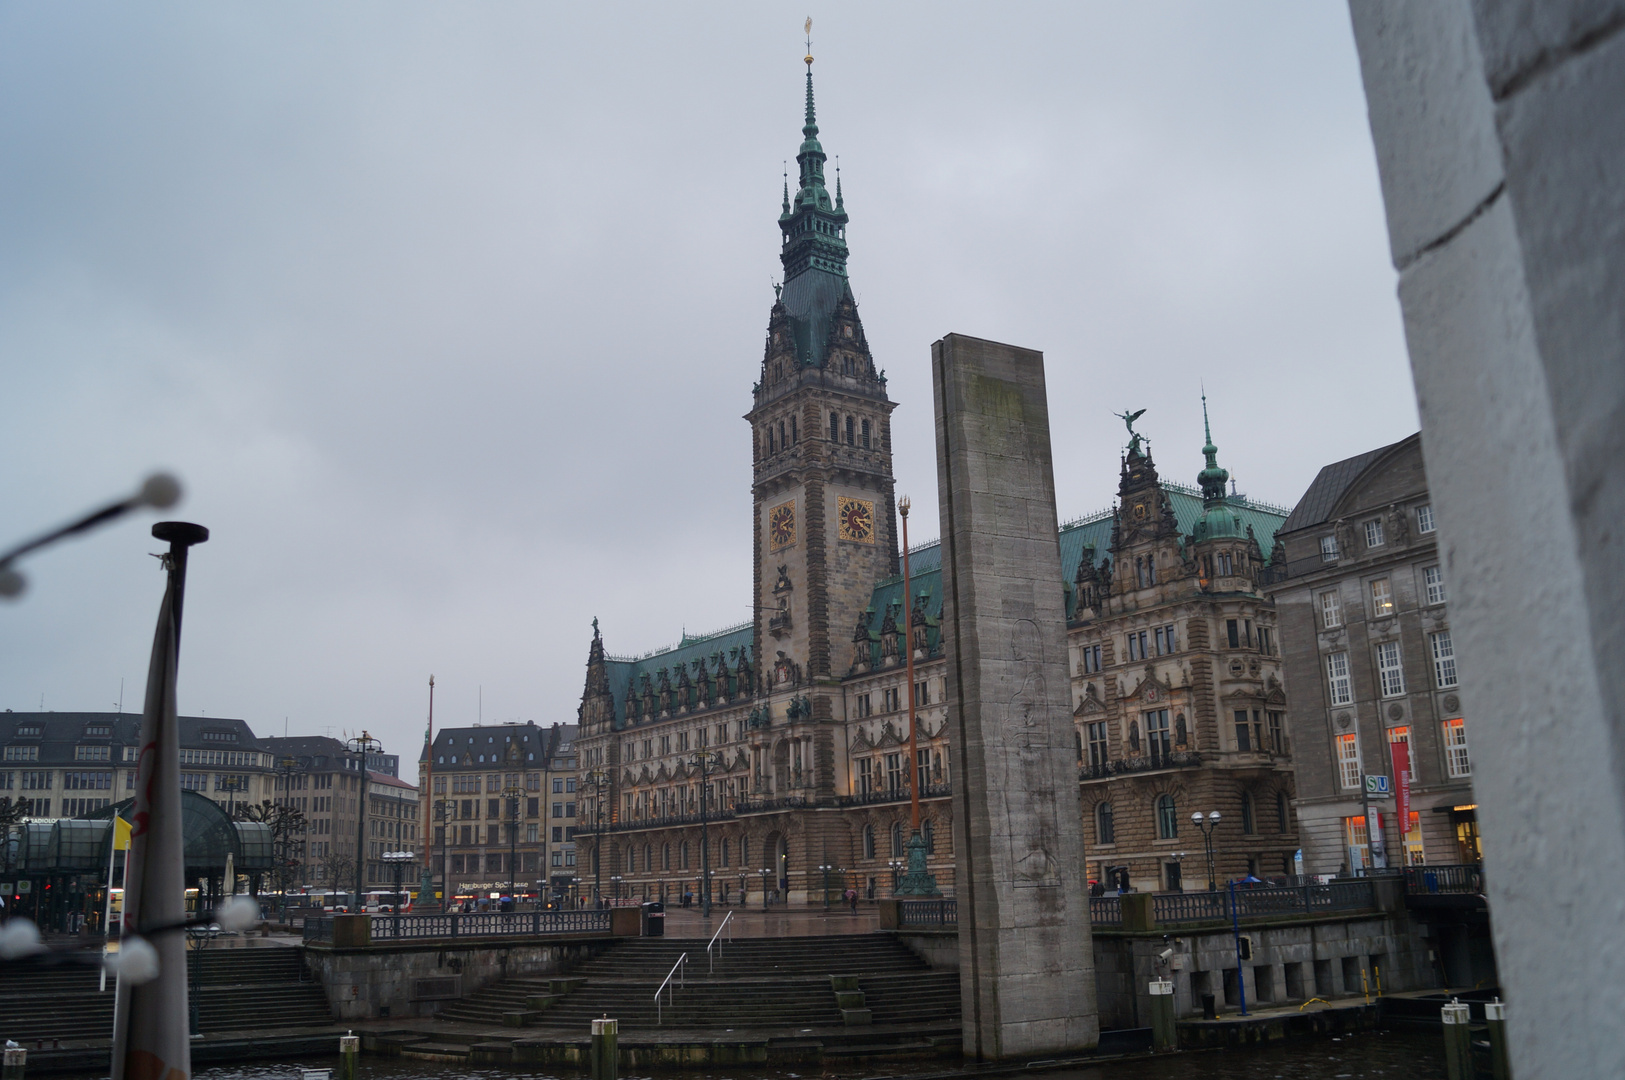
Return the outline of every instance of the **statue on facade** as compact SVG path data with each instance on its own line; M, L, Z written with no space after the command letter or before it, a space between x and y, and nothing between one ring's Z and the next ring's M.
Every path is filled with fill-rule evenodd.
M1131 413L1127 412L1111 414L1124 420L1126 427L1131 438L1128 447L1129 457L1141 456L1142 435L1134 431L1133 424L1139 417L1143 415L1146 409L1142 409Z

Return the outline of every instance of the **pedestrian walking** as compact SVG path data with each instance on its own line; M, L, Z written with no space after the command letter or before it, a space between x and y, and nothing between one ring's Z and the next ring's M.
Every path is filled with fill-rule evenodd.
M858 914L858 895L856 889L849 887L846 891L845 895L853 915Z

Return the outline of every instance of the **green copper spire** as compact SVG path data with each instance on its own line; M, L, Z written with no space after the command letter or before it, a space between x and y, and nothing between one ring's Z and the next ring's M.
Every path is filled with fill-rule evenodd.
M1204 391L1202 398L1206 442L1203 448L1206 466L1197 477L1205 502L1210 504L1216 501L1223 501L1225 497L1225 485L1229 475L1227 471L1219 466L1216 459L1217 447L1213 444Z
M811 68L812 58L808 55L803 141L798 152L799 187L793 198L789 195L786 182L786 198L779 222L784 241L781 254L787 290L796 278L809 271L821 271L840 280L845 279L847 254L844 231L848 219L840 198L833 199L825 184L826 155L819 141Z

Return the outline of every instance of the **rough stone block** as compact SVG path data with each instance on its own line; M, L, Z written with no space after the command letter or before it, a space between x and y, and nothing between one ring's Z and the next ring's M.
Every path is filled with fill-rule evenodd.
M866 1008L842 1008L843 1023L847 1026L859 1026L872 1024L872 1011Z

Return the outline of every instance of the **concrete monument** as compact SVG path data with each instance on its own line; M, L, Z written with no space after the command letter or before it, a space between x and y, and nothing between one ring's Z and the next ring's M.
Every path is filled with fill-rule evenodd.
M957 776L953 803L965 1055L981 1060L1020 1058L1085 1049L1097 1044L1098 1024L1073 742L1055 495L1042 353L950 334L932 347L941 525L948 710Z

